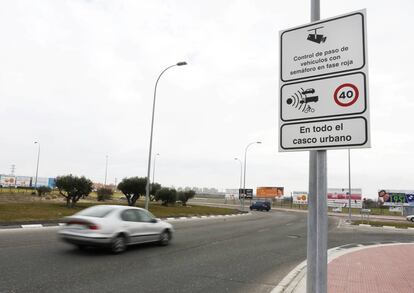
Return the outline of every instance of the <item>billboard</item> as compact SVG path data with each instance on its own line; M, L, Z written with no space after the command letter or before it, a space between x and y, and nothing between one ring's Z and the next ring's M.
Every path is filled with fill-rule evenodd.
M256 197L259 198L283 198L284 194L284 187L257 187L256 193Z
M378 193L378 201L380 205L385 206L409 206L414 207L414 191L412 190L395 190L381 189Z
M328 207L348 207L349 203L348 189L342 188L329 188L327 195L327 203ZM362 189L351 189L351 208L362 208ZM292 193L293 203L296 204L308 204L308 192L293 191Z
M54 178L48 178L48 187L53 188L57 187L56 186L56 179Z
M328 207L348 207L349 203L349 189L345 188L330 188L329 187L327 196L328 198ZM351 189L351 207L354 208L362 208L362 189L358 188L354 188L356 189Z
M38 177L37 180L37 184L36 183L36 179L34 177L32 183L33 187L37 187L44 186L49 186L49 178L43 177ZM36 186L34 185L36 184L36 185Z
M3 187L15 187L16 183L16 177L14 176L4 175L0 175L0 186Z
M31 187L31 183L32 177L28 176L16 176L16 186L19 187Z
M297 204L301 205L308 204L308 193L303 191L293 191L292 194L293 204Z

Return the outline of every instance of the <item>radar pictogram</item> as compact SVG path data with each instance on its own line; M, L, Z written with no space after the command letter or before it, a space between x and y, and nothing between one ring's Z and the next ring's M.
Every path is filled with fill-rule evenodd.
M319 97L315 95L315 90L314 88L310 88L305 90L303 88L299 88L301 89L299 90L289 97L286 101L287 104L304 113L315 112L315 109L309 105L307 104L312 103L317 103L319 99Z

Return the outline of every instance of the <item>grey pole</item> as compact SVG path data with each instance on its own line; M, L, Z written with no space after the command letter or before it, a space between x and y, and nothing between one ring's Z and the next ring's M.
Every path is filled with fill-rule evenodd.
M327 293L327 240L328 228L327 205L327 161L326 150L319 151L310 151L309 162L309 190L308 213L308 229L307 233L308 237L307 248L307 293ZM320 0L311 0L311 23L320 19Z
M180 66L187 65L187 63L185 62L177 62L179 63L170 66L163 70L158 77L155 84L153 102L152 116L151 125L150 139L149 148L148 164L147 175L146 194L145 201L145 209L149 210L148 209L149 200L150 184L150 178L151 160L152 148L153 132L154 120L155 108L156 96L157 86L160 79L164 72L165 72L169 69L176 66Z
M348 149L348 172L349 190L348 194L349 198L349 203L348 205L349 211L348 220L350 224L352 220L351 199L351 164L350 153L350 149Z
M108 162L108 155L106 155L106 161L105 170L105 174L104 187L106 187L107 183L107 176Z
M243 185L244 193L245 191L242 201L242 210L244 211L245 198L246 194L245 190L246 186L246 174L247 156L247 151L250 146L254 144L261 144L261 142L259 141L255 142L253 142L248 144L245 149L244 164L244 172Z
M242 186L243 170L243 165L242 161L238 158L235 158L233 159L239 161L240 165L240 182L239 187L241 190Z
M40 155L40 142L36 141L35 140L34 144L38 144L38 150L37 161L36 172L35 179L35 183L34 187L37 188L38 174L39 165Z
M155 178L154 180L155 176L155 170L156 164L155 166L156 160L156 158L161 154L157 153L154 157L153 168L153 172L152 181L153 185L155 182Z
M235 158L233 159L239 161L240 165L240 178L239 191L242 187L242 183L243 173L243 165L242 161L238 158ZM241 208L243 208L242 206ZM240 193L239 194L240 196Z

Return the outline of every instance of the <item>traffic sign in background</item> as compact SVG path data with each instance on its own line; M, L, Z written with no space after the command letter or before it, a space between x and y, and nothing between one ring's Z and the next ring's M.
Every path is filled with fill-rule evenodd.
M253 197L253 189L245 189L241 188L240 190L239 188L239 198L252 199Z

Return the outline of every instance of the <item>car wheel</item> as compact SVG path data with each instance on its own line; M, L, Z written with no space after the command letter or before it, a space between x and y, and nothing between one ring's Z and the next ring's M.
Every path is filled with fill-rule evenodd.
M414 222L414 217L413 218L412 216L411 221Z
M168 245L171 239L171 233L169 231L165 230L160 234L159 244L163 246L164 246Z
M111 251L116 254L124 252L126 249L126 240L124 236L120 235L116 236L118 237L115 237L111 244Z

